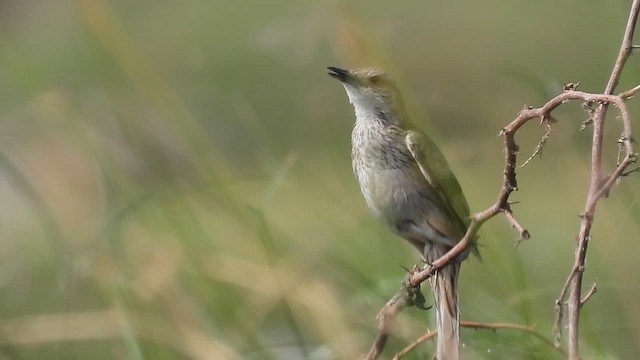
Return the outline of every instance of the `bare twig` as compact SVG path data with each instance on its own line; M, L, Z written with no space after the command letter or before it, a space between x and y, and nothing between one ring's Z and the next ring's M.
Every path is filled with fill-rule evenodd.
M533 154L519 167L521 168L525 166L533 159L537 156L542 156L542 152L547 141L550 137L552 131L551 122L545 119L541 122L545 125L545 132L541 138L541 139L534 150Z
M625 100L632 98L633 97L640 92L640 85L637 86L618 95Z
M545 344L555 349L562 354L565 355L564 350L555 347L553 342L535 330L535 326L529 327L517 324L501 323L485 323L466 321L462 321L460 325L462 327L477 330L489 330L493 331L502 330L512 330L529 334L538 339ZM401 359L420 345L437 336L437 331L429 331L421 336L395 355L392 360L399 360Z
M580 301L580 306L583 306L597 291L597 284L594 283L590 289Z
M393 360L399 360L414 350L420 345L424 343L429 340L437 337L437 331L435 330L433 331L429 331L419 337L414 341L407 346L402 350L394 355Z
M520 238L516 241L516 246L520 244L522 241L527 240L530 238L530 234L527 229L524 228L515 217L512 212L510 208L508 209L503 210L503 212L505 216L514 229L520 234Z

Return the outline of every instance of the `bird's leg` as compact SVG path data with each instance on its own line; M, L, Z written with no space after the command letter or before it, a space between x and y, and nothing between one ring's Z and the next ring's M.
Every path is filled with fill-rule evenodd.
M411 269L405 269L409 274L407 278L403 282L404 288L407 293L405 298L405 302L407 306L414 306L417 308L424 310L432 309L433 305L427 306L425 296L422 294L420 285L412 286L409 281L410 276L421 269L415 264Z

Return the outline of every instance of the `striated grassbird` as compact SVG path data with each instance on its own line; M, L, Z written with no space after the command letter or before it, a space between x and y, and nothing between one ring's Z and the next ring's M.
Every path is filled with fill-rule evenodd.
M367 204L375 216L386 222L391 230L418 249L427 263L431 263L446 253L463 237L469 224L469 206L457 180L437 146L409 120L400 92L390 77L377 68L363 68L348 70L328 66L327 73L341 82L355 111L356 120L352 135L352 157L353 169ZM457 292L457 282L461 261L467 257L466 253L442 269L429 279L436 307L436 318L438 331L436 357L440 360L459 360L459 308Z

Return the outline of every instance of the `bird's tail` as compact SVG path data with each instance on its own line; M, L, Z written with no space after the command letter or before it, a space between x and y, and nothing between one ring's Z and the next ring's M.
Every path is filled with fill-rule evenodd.
M459 360L459 313L457 289L457 283L460 267L460 263L455 262L446 266L437 272L434 276L430 278L430 284L434 298L436 307L437 327L437 345L436 356L437 360Z

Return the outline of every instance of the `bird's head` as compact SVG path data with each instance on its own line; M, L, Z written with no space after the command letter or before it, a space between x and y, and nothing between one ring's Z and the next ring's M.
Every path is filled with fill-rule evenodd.
M356 107L356 111L361 110L374 109L397 114L403 112L404 108L400 92L391 78L381 70L377 68L359 68L348 70L335 67L327 67L326 70L328 74L342 83L352 104Z

